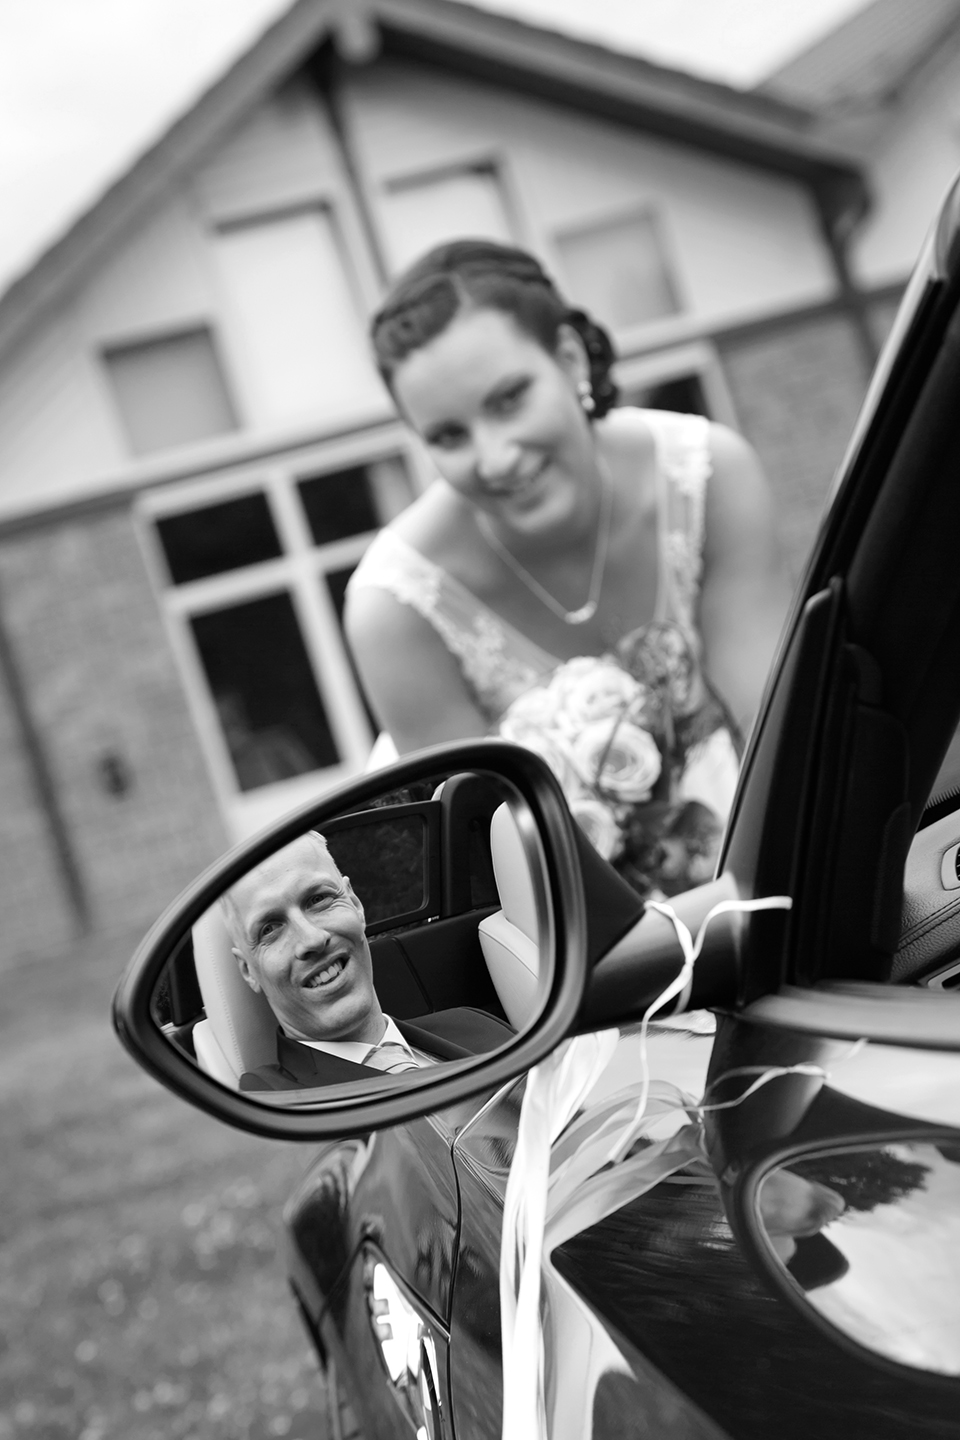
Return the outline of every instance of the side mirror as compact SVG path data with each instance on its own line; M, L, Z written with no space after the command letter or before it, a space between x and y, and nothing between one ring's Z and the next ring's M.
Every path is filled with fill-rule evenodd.
M171 906L139 947L114 997L114 1022L121 1041L142 1067L180 1096L224 1121L270 1137L327 1139L394 1125L503 1085L539 1062L569 1035L636 1021L680 972L684 956L673 924L645 903L596 852L572 818L557 782L543 760L522 747L491 740L435 748L350 784L305 807L219 860ZM735 1003L741 917L723 916L711 928L688 999L690 1007ZM695 934L710 908L737 895L733 880L726 876L672 899L675 912Z
M730 1223L748 1260L774 1290L847 1349L941 1377L960 1376L960 1053L778 1032L729 1018L720 1025L707 1098L717 1106L730 1102L762 1065L782 1067L778 1077L728 1110L717 1108L708 1127L710 1149ZM732 1054L741 1060L749 1052L757 1065L727 1067Z
M226 1121L263 1135L289 1138L328 1138L392 1125L502 1085L537 1063L569 1033L583 1001L589 945L576 830L557 784L544 762L519 747L491 741L438 748L347 785L224 856L172 905L140 945L114 997L114 1023L123 1044L144 1068L181 1097ZM643 910L635 896L625 924Z

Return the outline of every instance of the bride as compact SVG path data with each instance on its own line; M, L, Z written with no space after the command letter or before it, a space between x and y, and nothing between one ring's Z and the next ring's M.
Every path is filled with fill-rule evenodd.
M568 305L534 256L492 242L463 240L432 249L398 280L370 326L377 363L403 418L428 449L439 478L370 545L348 588L345 628L377 715L401 754L434 743L510 731L511 706L576 657L615 656L637 675L631 656L644 656L640 680L671 697L672 712L695 734L743 735L755 714L785 610L785 587L776 562L770 495L754 452L738 435L699 416L616 407L610 339L585 313ZM725 753L713 748L709 801L721 813L731 798L737 758L728 738Z

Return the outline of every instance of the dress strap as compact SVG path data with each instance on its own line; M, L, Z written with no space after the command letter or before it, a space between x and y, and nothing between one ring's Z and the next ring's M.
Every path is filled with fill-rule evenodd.
M712 470L709 423L705 417L660 411L644 411L644 417L654 435L656 450L656 476L659 518L659 575L656 613L658 619L676 618L692 631L696 631L696 609L703 558L706 485Z

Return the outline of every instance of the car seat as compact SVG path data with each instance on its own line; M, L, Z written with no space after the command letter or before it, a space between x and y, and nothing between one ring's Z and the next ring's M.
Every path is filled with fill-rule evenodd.
M238 1090L241 1074L263 1065L277 1062L277 1019L263 994L253 991L242 977L219 904L213 904L192 927L195 968L206 1016L194 1026L193 1037L197 1059L201 1069L231 1089Z
M528 855L514 815L506 803L502 803L493 814L490 827L491 856L501 909L482 920L478 927L481 946L490 976L511 1026L519 1032L532 1018L536 1008L539 968L539 934L536 899Z

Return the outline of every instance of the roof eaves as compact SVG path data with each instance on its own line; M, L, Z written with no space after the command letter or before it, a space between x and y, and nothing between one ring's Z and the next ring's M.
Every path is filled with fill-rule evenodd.
M812 134L814 116L799 106L713 82L554 32L547 32L459 2L437 4L437 0L372 0L371 7L382 25L386 49L458 67L635 125L753 164L804 179L818 190L831 220L844 214L849 224L859 218L869 202L860 162Z
M82 278L107 244L124 233L151 202L192 169L241 121L252 106L294 72L331 31L364 12L381 27L385 47L443 63L660 133L770 169L802 177L818 189L829 212L857 216L866 205L866 188L858 164L806 133L809 113L766 96L749 94L454 0L298 0L275 23L0 297L0 355L14 345L37 315Z
M159 198L180 176L194 168L224 138L256 102L296 68L304 54L321 42L336 17L336 0L297 0L296 4L268 28L246 52L112 184L40 255L39 259L0 295L0 356L13 346L36 316L84 274L106 244L124 233L154 198Z

